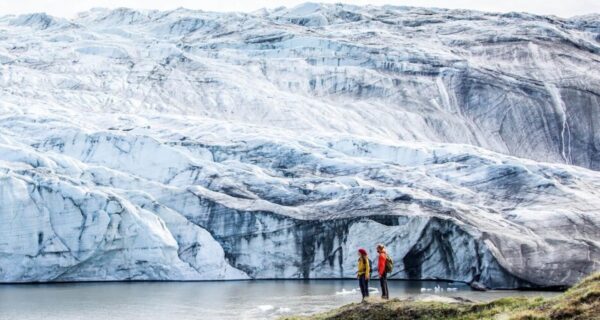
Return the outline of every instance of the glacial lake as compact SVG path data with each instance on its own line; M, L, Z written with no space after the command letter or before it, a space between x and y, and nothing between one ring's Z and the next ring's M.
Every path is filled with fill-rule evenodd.
M91 320L110 319L167 319L171 320L186 319L272 319L291 314L306 314L323 311L348 303L360 301L357 282L353 280L256 280L250 281L170 282L126 282L5 285L0 285L0 320L58 319L62 320L79 319ZM460 297L476 301L487 301L511 295L530 296L555 296L558 292L514 291L499 291L477 292L463 284L431 281L389 281L390 296L402 298L413 296L434 294L443 296ZM371 287L378 288L378 280L370 282ZM444 290L435 291L436 285ZM372 292L376 297L380 292ZM431 289L423 292L421 288Z

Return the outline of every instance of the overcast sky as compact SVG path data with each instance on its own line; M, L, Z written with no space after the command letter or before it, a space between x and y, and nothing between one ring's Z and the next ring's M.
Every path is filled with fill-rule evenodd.
M282 0L257 0L253 1L219 0L206 1L196 0L82 0L71 1L51 0L0 0L0 15L39 12L46 12L53 15L65 17L74 17L76 13L87 10L93 7L107 7L111 8L120 7L155 9L165 10L180 7L210 11L251 11L261 8L272 8L280 6L293 6L306 1ZM549 14L564 17L593 13L600 13L600 0L382 0L362 0L328 1L314 1L335 3L340 2L358 4L373 4L377 5L386 4L432 7L457 8L504 12L511 11L523 11L541 14Z

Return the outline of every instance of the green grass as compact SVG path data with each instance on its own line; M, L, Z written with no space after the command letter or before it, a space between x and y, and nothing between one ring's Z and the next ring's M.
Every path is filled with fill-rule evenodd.
M495 319L520 320L549 319L566 319L585 320L600 319L600 272L584 279L578 284L559 296L547 299L541 298L507 297L487 303L458 303L424 302L406 301L395 299L383 302L379 300L374 300L363 303L353 303L332 311L307 317L286 317L281 319L290 320L348 320L427 319L454 319L458 320Z

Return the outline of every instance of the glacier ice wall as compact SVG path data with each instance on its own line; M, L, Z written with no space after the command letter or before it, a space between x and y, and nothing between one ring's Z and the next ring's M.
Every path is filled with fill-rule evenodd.
M600 173L583 168L557 164L545 164L498 154L468 145L417 143L388 143L345 136L295 137L293 131L236 124L221 121L177 116L145 117L134 115L97 114L93 125L84 114L73 113L69 115L7 116L0 121L2 132L0 160L2 179L2 252L0 264L4 281L33 281L145 279L331 278L354 276L355 247L384 242L397 259L397 278L438 278L481 282L491 287L506 288L565 285L598 268L598 241Z
M0 38L0 61L3 67L0 85L11 90L3 92L4 105L18 105L23 96L32 104L90 111L175 113L225 119L305 131L339 132L394 140L464 143L511 155L542 161L572 164L594 169L600 169L599 115L600 101L599 51L598 15L564 19L519 13L497 14L469 11L395 7L364 7L309 4L295 8L250 13L215 13L180 9L168 12L98 9L83 13L69 21L42 14L3 17Z
M599 112L600 104L600 21L597 15L566 19L517 13L505 14L421 8L305 4L291 9L262 10L254 13L214 13L181 9L168 12L94 9L68 21L43 14L0 17L0 282L96 280L295 278L354 277L356 247L385 243L396 259L396 278L438 278L480 283L497 288L565 286L600 268L600 172Z

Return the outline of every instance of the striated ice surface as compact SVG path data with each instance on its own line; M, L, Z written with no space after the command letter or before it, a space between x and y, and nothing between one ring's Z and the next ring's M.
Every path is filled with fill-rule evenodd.
M479 283L496 288L564 286L600 268L600 171L600 72L600 21L596 15L565 19L520 13L496 14L461 10L311 4L245 13L216 13L179 9L168 12L94 9L68 21L43 14L0 17L0 282L149 279L184 280L267 278L325 278L354 277L357 249L385 242L395 259L395 278L437 278Z

